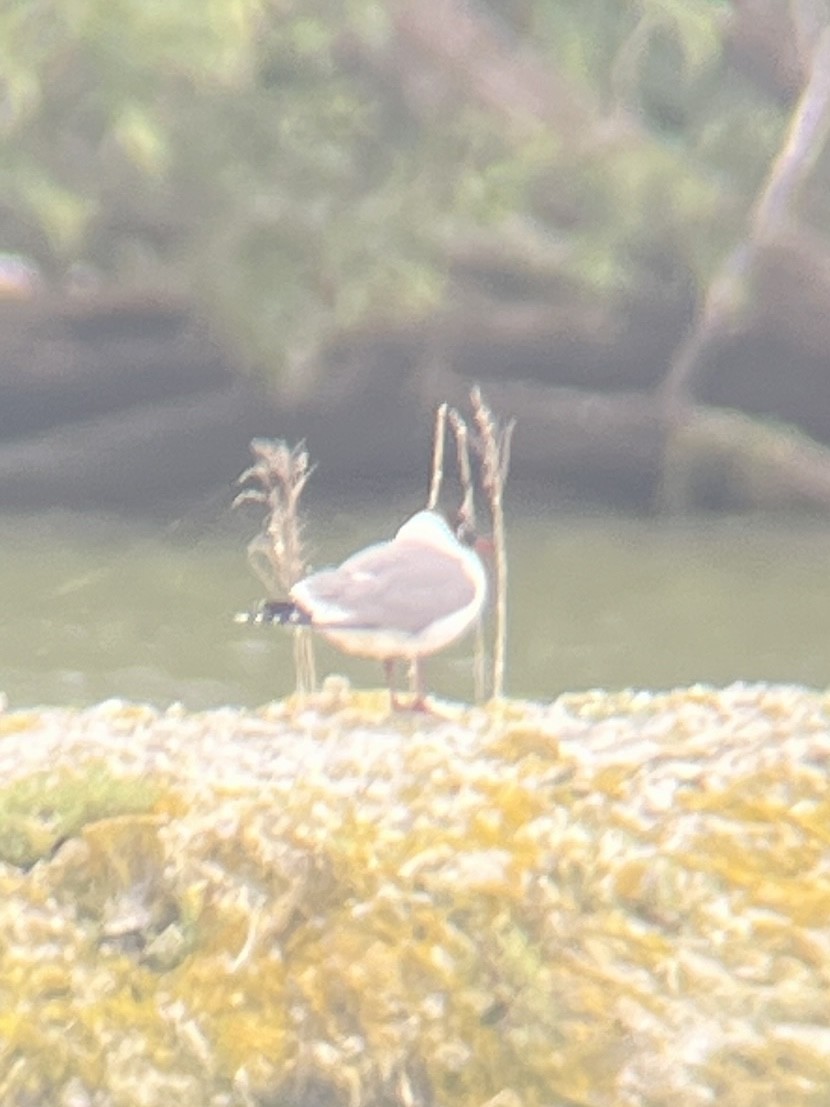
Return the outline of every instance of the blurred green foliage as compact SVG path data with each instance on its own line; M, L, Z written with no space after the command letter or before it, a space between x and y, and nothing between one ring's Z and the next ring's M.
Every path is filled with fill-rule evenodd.
M597 134L558 131L555 111L534 129L512 127L507 116L456 89L440 91L431 111L413 111L412 90L388 62L408 43L395 41L394 6L383 0L142 0L8 0L0 10L0 248L30 253L58 285L77 261L92 265L106 284L188 292L245 351L251 364L270 370L313 349L333 333L364 319L416 318L439 304L446 288L447 246L458 232L526 219L543 241L566 239L569 277L603 295L623 289L661 254L699 281L723 250L724 228L738 228L747 200L778 141L784 115L778 105L723 73L722 36L727 4L713 0L530 0L476 9L493 19L518 67L525 47L566 79L596 119ZM612 125L623 112L637 130Z

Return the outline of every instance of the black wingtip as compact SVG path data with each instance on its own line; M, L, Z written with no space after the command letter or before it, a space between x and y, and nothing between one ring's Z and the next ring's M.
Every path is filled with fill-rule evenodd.
M303 612L291 601L275 601L267 600L262 602L254 611L238 613L235 617L235 621L241 623L296 626L307 625L310 621L307 615Z

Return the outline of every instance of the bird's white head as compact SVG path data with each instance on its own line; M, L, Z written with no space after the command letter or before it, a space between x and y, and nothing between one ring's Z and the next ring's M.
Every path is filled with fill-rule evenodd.
M443 517L437 512L430 510L422 510L414 515L401 526L396 535L396 539L414 541L456 554L464 549Z

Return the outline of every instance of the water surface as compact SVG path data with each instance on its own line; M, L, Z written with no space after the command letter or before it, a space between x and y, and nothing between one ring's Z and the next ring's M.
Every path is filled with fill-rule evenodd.
M530 501L514 507L510 523L510 631L508 691L515 696L548 699L567 689L638 687L655 689L700 682L723 684L737 680L793 681L824 688L830 673L830 528L802 521L743 518L666 521L555 512ZM253 605L262 593L246 562L245 543L257 529L257 516L243 513L209 526L186 519L159 523L74 515L0 517L0 580L4 615L0 654L0 687L14 707L53 703L86 704L113 696L165 705L178 700L194 710L228 703L252 707L293 689L291 644L285 631L236 625L232 614ZM316 567L335 562L362 544L392 532L414 504L398 501L383 506L318 503L309 510L308 529ZM467 642L428 663L429 685L440 693L464 699L471 698L471 644ZM320 673L343 671L358 685L380 684L378 665L345 658L323 644L317 653Z

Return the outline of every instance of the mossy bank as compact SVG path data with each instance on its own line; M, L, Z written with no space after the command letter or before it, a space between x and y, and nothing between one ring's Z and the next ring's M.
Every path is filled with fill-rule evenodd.
M109 702L92 709L0 712L0 1094L3 1107L242 1107L452 1105L459 1107L820 1104L830 1098L830 696L797 688L737 685L723 690L568 695L549 705L511 702L489 709L448 709L448 718L386 714L382 696L335 690L313 703L281 702L254 712L226 709L196 714Z

